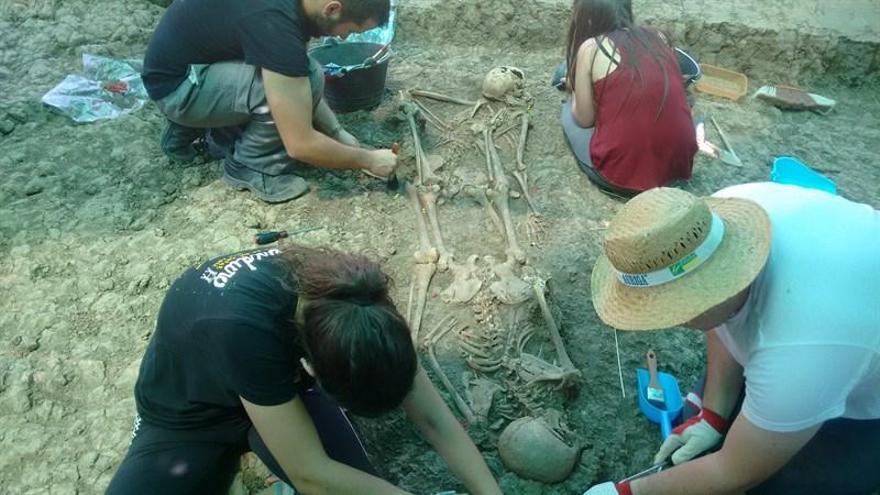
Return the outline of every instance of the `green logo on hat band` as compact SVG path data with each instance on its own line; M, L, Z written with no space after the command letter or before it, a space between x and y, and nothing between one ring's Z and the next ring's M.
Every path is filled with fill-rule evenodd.
M724 237L725 227L723 222L717 214L712 213L712 223L708 234L701 244L692 251L676 262L661 269L645 273L627 273L617 270L618 280L623 284L630 287L651 287L661 285L674 280L694 270L707 261L720 245Z
M694 268L700 264L698 263L694 264L693 266L689 266L692 262L696 260L698 257L696 253L691 253L680 260L669 267L670 272L674 276L680 276L687 272L690 268Z

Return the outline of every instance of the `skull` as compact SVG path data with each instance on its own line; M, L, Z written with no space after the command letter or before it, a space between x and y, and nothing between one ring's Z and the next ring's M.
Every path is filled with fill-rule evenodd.
M567 478L571 473L578 458L579 450L566 444L560 437L542 418L525 417L516 420L508 425L501 434L498 440L498 450L503 464L510 470L522 477L548 483L557 483Z
M521 96L525 85L525 77L523 71L518 68L510 66L498 66L490 70L485 76L482 87L482 93L484 97L494 100L502 100L508 96L512 96L516 97Z

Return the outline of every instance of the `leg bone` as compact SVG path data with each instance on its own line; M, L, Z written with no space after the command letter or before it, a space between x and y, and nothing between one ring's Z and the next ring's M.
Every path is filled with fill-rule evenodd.
M447 132L451 130L451 126L442 119L432 112L427 106L416 99L413 99L413 101L418 107L421 111L424 116L425 116L426 120L436 127L442 132Z
M419 239L419 248L414 255L416 263L435 263L439 256L437 250L431 245L428 233L428 229L422 212L422 208L416 187L408 182L405 187L411 203L416 214L417 224L417 228Z
M440 182L440 178L435 175L429 166L427 157L422 146L418 128L415 118L420 110L414 103L407 101L400 106L405 115L410 128L413 139L413 145L415 149L416 161L418 176L418 184L431 184Z
M521 128L516 156L517 164L514 176L517 180L525 198L528 206L531 212L536 215L540 215L535 206L531 198L527 183L528 177L524 160L524 155L529 128L530 127L528 112L523 112L521 116Z
M434 352L434 346L445 334L452 330L455 324L454 318L451 323L444 328L442 326L443 321L427 336L425 348L429 364L435 374L437 375L452 398L456 406L469 424L474 424L478 422L478 419L469 405L461 396L455 388L445 373L441 368Z
M522 192L531 213L535 215L540 215L536 208L532 199L531 198L527 183L528 179L527 174L525 170L514 170L513 174Z
M504 234L504 226L502 221L495 210L490 203L488 198L486 189L484 187L480 187L469 185L463 187L463 192L483 206L489 216L490 219L497 229L499 233Z
M523 112L521 116L521 127L516 157L517 157L517 168L520 170L525 170L524 155L530 123L529 122L529 117L527 112Z
M491 140L490 136L491 130L486 126L483 130L483 145L482 149L485 154L487 171L487 177L490 183L494 182L495 178L495 168L492 161L492 156L490 152Z
M431 280L436 270L436 262L439 256L436 249L431 246L416 190L411 184L407 184L406 189L417 218L417 227L419 235L419 248L414 254L415 262L411 294L415 294L415 303L414 310L408 322L410 326L414 343L418 344L419 332L427 300L427 296ZM413 307L411 302L408 309L408 317Z
M504 170L500 162L500 158L494 146L490 132L488 147L490 157L495 171L493 188L490 192L490 197L503 222L507 246L507 255L515 260L519 263L524 263L526 259L524 251L519 246L516 237L516 232L511 217L509 207L509 183Z
M439 255L438 263L438 267L441 272L446 271L452 262L453 254L445 247L442 236L439 223L436 206L438 186L425 187L419 194L419 199L422 206L428 217L434 237L436 249Z
M414 267L415 305L412 321L410 323L414 344L418 345L419 341L419 333L427 300L430 283L436 270L436 263L418 263Z
M580 374L573 364L566 350L555 321L546 300L544 293L547 284L542 280L538 280L533 285L533 289L546 323L550 332L551 339L556 349L562 368L567 372L574 371Z

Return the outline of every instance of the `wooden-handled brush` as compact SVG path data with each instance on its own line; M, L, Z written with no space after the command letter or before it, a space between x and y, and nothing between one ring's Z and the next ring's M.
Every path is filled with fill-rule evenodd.
M663 389L658 378L656 353L652 350L649 350L646 354L647 363L649 374L649 381L646 392L647 400L654 405L660 407L665 407L665 397Z

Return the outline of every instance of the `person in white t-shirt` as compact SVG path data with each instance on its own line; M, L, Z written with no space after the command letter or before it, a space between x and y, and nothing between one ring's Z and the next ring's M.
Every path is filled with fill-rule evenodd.
M741 493L760 494L830 494L871 493L880 488L880 211L815 189L771 183L756 183L729 187L704 200L678 189L656 188L634 197L613 219L605 237L605 254L597 260L592 276L593 303L602 321L621 330L647 330L683 326L705 331L708 357L705 390L700 413L677 427L660 448L654 462L670 459L676 467L630 482L606 482L589 489L585 495L624 495ZM726 433L722 447L715 452L700 456L718 446ZM735 409L745 389L740 411Z

